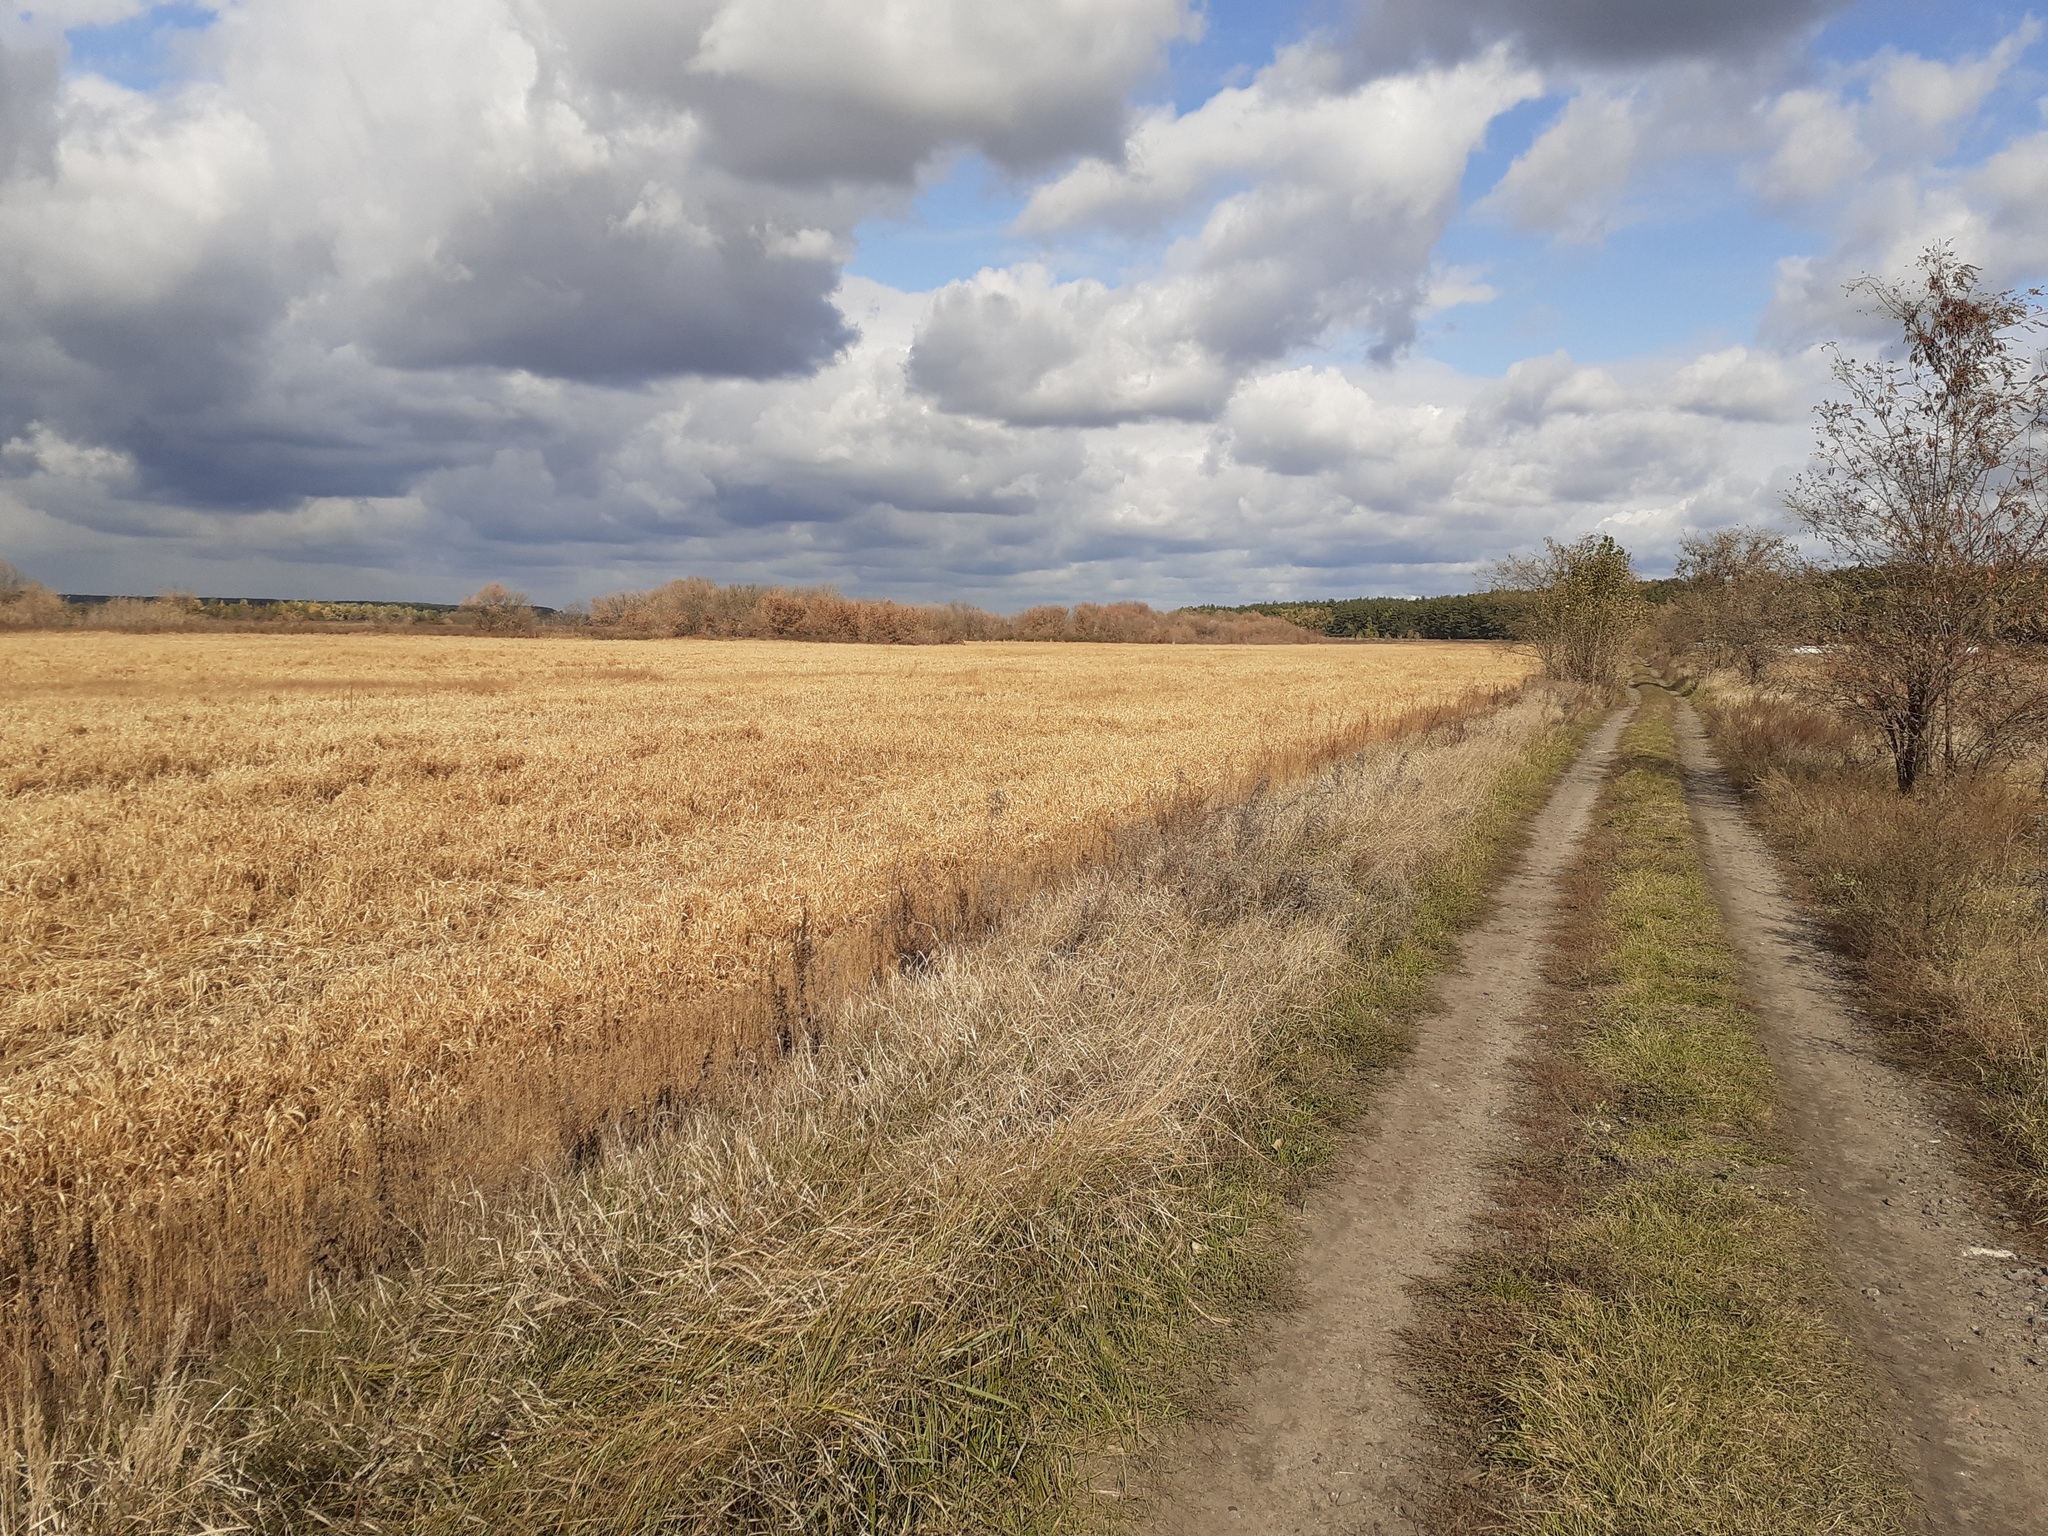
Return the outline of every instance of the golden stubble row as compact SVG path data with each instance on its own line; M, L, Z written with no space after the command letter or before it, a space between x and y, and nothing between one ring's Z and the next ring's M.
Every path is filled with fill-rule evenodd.
M575 1158L603 1127L801 1045L822 1000L995 911L1026 882L1099 853L1116 824L1305 765L1413 713L1523 679L1527 661L1483 646L1403 646L1231 649L986 645L915 651L760 642L486 641L464 637L0 636L0 1198L22 1215L0 1242L0 1322L16 1363L36 1374L153 1355L172 1336L213 1337L239 1309L395 1259L451 1193Z

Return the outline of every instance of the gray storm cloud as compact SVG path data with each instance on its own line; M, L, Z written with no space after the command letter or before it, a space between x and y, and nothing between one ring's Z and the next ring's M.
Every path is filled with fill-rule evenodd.
M1360 35L1303 39L1184 109L1158 104L1161 66L1197 23L1183 0L1055 0L1014 8L951 0L471 0L237 4L185 42L187 73L147 92L61 68L61 22L119 19L126 0L86 0L41 22L0 24L0 552L63 586L447 595L505 577L557 601L682 573L837 582L855 591L997 603L1128 594L1163 600L1465 585L1488 556L1551 532L1615 525L1654 554L1684 526L1767 514L1820 376L1807 350L1844 268L1943 227L1979 233L2009 266L2048 250L2042 140L2020 136L1967 172L1935 166L2027 39L1976 61L1890 60L1847 82L1740 62L1795 42L1825 6L1460 1L1366 12ZM1540 97L1568 99L1481 210L1534 237L1598 244L1630 190L1682 145L1716 145L1773 209L1844 209L1840 237L1780 272L1772 345L1714 343L1634 363L1536 357L1488 381L1412 361L1406 349L1446 304L1488 302L1489 282L1441 267L1475 153L1503 110ZM904 214L922 183L962 153L982 156L1024 199L1009 247L1035 253L911 293L846 274L867 220Z
M143 95L85 76L60 89L50 39L0 54L0 161L11 177L0 215L0 302L14 344L0 360L0 439L20 438L33 423L131 455L142 491L194 506L271 506L300 497L394 495L428 466L476 461L564 407L558 393L488 381L489 374L637 386L658 378L804 376L837 355L855 334L832 299L857 221L901 206L920 167L941 151L969 145L1016 165L1118 142L1130 89L1188 23L1176 0L1114 0L996 16L972 4L925 0L887 12L834 0L518 5L462 0L427 15L389 1L339 9L281 0L224 14L194 47L209 80ZM650 407L623 399L567 412L631 425Z
M1452 61L1473 56L1506 40L1532 61L1638 64L1675 59L1742 56L1781 42L1846 4L1848 0L1717 0L1713 3L1686 3L1682 0L1362 0L1355 39L1368 60L1380 68L1399 68L1426 61Z

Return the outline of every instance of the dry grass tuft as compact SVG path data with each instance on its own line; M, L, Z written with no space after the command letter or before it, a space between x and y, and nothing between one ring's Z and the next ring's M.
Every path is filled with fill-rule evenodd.
M11 690L0 715L0 1080L9 1108L0 1154L0 1342L9 1381L28 1380L53 1416L73 1391L123 1369L154 1375L173 1336L211 1345L235 1318L303 1299L308 1283L402 1262L456 1194L587 1160L610 1131L663 1116L711 1085L817 1047L831 1006L1105 851L1116 827L1234 796L1445 712L1468 712L1526 673L1521 659L1472 647L1223 651L978 647L929 652L795 646L63 634L0 636Z
M945 949L822 1017L821 1045L713 1103L672 1111L655 1138L615 1143L595 1167L511 1201L483 1201L409 1273L338 1294L309 1323L251 1336L208 1376L127 1400L126 1429L43 1437L13 1520L97 1536L146 1508L152 1531L991 1531L1061 1526L1087 1501L1073 1474L1091 1448L1138 1445L1207 1315L1240 1312L1273 1278L1275 1212L1362 1079L1395 1048L1399 1020L1483 888L1501 843L1568 753L1554 704L1535 696L1488 717L1364 750L1293 788L1265 788L1234 807L1182 811L1123 831L1111 858L1038 895L983 941Z

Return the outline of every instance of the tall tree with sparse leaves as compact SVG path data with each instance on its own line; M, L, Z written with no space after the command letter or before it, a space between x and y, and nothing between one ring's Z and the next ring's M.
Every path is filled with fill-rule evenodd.
M1864 362L1835 351L1833 374L1845 395L1818 408L1818 444L1811 464L1786 497L1788 507L1835 552L1842 567L1826 586L1824 676L1838 703L1873 726L1885 741L1900 792L1912 793L1928 776L2005 762L2048 734L2048 688L2036 646L2021 642L2039 634L2048 528L2048 369L2031 339L2048 317L2034 291L1984 289L1979 270L1939 243L1922 254L1916 279L1894 283L1866 277L1850 286L1901 329L1900 355Z

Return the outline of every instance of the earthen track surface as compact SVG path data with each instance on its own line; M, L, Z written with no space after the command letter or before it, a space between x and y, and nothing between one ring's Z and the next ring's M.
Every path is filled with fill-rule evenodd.
M1410 1057L1392 1078L1300 1216L1297 1301L1252 1338L1241 1369L1211 1411L1164 1450L1134 1528L1148 1536L1402 1536L1422 1532L1419 1497L1438 1460L1427 1412L1406 1384L1400 1334L1414 1318L1413 1283L1441 1273L1487 1207L1495 1163L1510 1150L1518 1055L1531 1041L1562 878L1584 837L1629 711L1619 711L1596 732L1536 819L1520 862L1499 888L1490 916L1468 934ZM1835 1245L1843 1325L1870 1355L1886 1401L1895 1453L1922 1500L1932 1532L2048 1533L2048 1316L2026 1327L2028 1312L2048 1312L2048 1282L2037 1265L1996 1257L2016 1242L1964 1167L1938 1093L1885 1062L1853 1014L1839 976L1717 767L1691 707L1680 700L1676 724L1696 828L1782 1088L1790 1152Z

